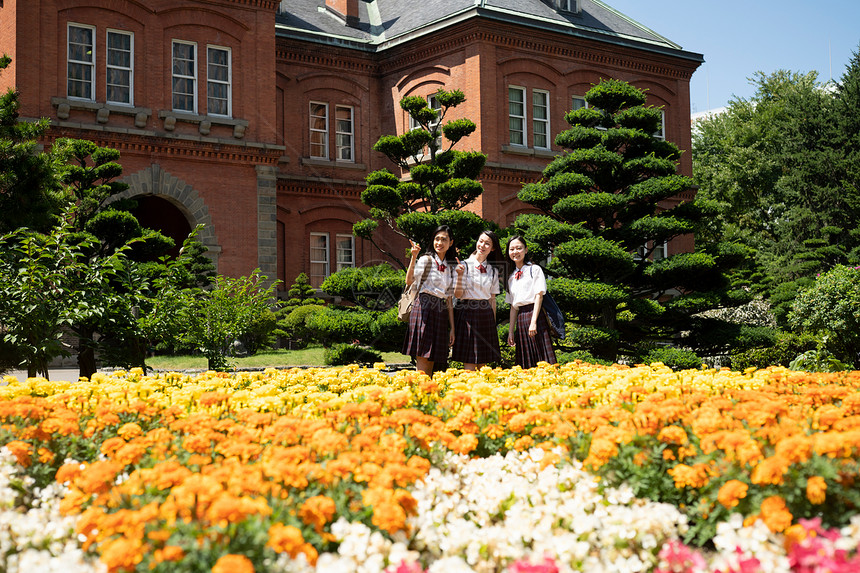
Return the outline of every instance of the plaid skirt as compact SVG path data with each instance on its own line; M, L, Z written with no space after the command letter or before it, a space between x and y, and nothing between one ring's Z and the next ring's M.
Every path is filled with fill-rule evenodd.
M422 357L434 362L441 362L447 360L449 350L448 315L446 300L421 292L413 305L410 316L407 334L403 346L402 353L414 358Z
M519 306L517 318L517 326L515 334L515 362L524 369L535 367L539 361L544 361L554 365L557 361L549 332L549 326L546 318L542 312L536 323L537 331L536 337L529 337L528 332L534 309L534 304Z
M455 309L455 339L451 359L466 364L484 364L500 361L499 339L497 330L495 317L489 300L464 300L459 302Z

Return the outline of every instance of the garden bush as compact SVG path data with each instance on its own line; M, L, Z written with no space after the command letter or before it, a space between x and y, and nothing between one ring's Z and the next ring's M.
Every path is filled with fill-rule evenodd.
M700 368L704 361L692 351L684 349L669 347L659 347L651 350L646 353L639 358L638 362L645 364L661 363L675 370L693 369Z
M336 344L326 349L324 355L324 364L332 366L355 364L371 365L382 361L382 356L377 352L352 344L342 344Z
M321 342L325 345L342 342L368 341L373 339L371 327L374 318L371 313L363 309L351 307L328 306L318 312L313 313L308 316L305 323L314 340Z

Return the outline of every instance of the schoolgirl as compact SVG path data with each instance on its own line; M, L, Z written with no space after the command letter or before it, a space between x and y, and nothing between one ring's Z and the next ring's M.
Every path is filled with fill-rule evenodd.
M496 295L500 292L499 281L500 270L504 264L498 237L490 230L481 233L477 241L475 252L462 263L465 269L462 280L463 288L455 288L455 295L458 299L454 314L455 339L451 359L463 363L466 370L475 370L490 362L496 362L500 360L499 340L496 325Z
M412 242L411 257L406 276L406 285L410 286L417 280L421 281L417 297L410 314L408 329L402 352L416 359L416 369L432 375L434 363L447 361L449 348L454 342L454 316L452 302L455 276L462 276L464 270L454 258L453 237L451 229L445 224L437 228L433 234L432 253L426 254L419 259L420 245Z
M547 290L545 277L541 267L528 261L528 249L524 239L520 236L514 236L508 242L508 257L516 266L508 280L508 288L505 301L511 305L509 326L508 344L516 348L515 357L516 363L524 369L534 367L541 361L553 364L557 362L550 335L548 322L540 311L543 297Z

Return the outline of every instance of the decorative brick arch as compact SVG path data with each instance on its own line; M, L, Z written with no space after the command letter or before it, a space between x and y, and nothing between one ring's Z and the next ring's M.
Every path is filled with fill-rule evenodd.
M128 198L151 195L166 199L178 209L186 218L193 229L199 224L204 225L197 237L207 249L207 255L212 259L217 271L218 267L218 259L222 249L215 234L208 208L199 193L189 184L163 170L159 164L154 163L149 167L121 179L121 181L129 185L128 189L114 196L111 201Z

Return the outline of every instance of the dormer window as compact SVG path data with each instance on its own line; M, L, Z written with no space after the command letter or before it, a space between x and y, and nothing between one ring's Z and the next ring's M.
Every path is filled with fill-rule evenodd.
M553 0L556 9L563 12L580 13L580 0Z

